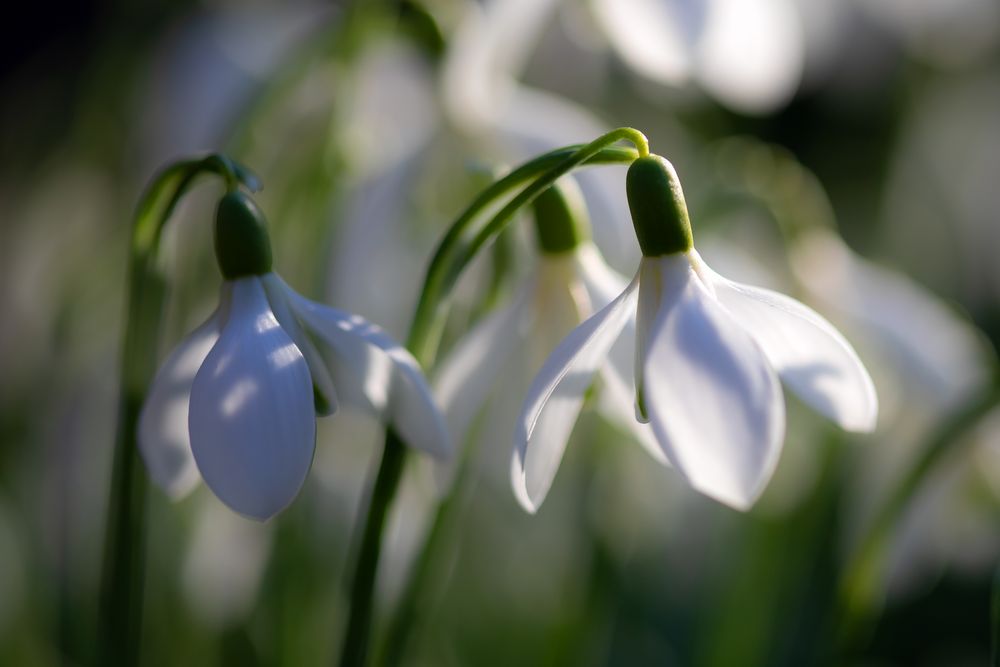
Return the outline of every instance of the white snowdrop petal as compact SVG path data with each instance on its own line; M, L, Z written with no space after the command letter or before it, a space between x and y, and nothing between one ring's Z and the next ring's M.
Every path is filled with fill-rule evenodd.
M758 343L784 383L809 405L848 431L869 432L874 429L878 411L877 395L871 378L852 347L832 325L816 312L792 298L770 290L743 285L715 276L713 280L718 299Z
M870 262L853 253L840 238L831 233L812 232L793 248L792 264L797 276L813 296L827 308L841 315L843 324L874 342L885 357L893 361L902 381L945 409L961 403L987 383L988 369L994 354L974 326L962 318L943 301L903 274Z
M360 386L366 403L391 424L399 436L409 445L438 458L447 458L453 454L447 426L418 363L411 353L393 340L378 327L360 317L308 300L284 285L285 292L294 310L307 329L328 346L331 376L338 387L349 385ZM355 396L340 390L341 400L349 400Z
M782 446L785 416L779 380L757 344L712 296L696 275L686 254L660 258L662 300L645 356L643 396L653 430L672 463L697 490L735 508L748 509L756 500L772 473Z
M529 512L536 511L548 492L582 405L586 391L592 383L594 375L628 320L635 301L637 278L626 289L619 297L571 332L550 355L530 387L515 429L515 464L518 468L512 473L515 495Z
M166 359L154 378L139 416L138 431L138 445L140 453L154 483L175 500L186 496L198 482L199 476L192 452L188 429L188 413L192 384L199 369L218 338L220 329L226 318L229 298L229 285L224 283L219 306L208 319L182 340Z
M796 91L805 65L805 46L802 27L797 8L791 0L769 0L765 2L747 2L743 0L714 0L706 3L707 14L697 48L696 76L707 91L730 108L743 112L760 114L769 112L788 102Z
M234 280L230 316L217 341L196 376L192 387L189 420L192 450L203 478L215 494L236 512L260 520L268 519L289 505L299 492L311 465L315 444L315 417L312 382L307 364L301 352L279 325L270 308L261 282L256 276Z
M609 351L609 365L615 376L615 397L610 401L614 403L613 410L618 411L624 406L628 408L624 413L612 415L609 411L608 416L628 429L636 428L640 432L646 433L649 429L641 428L635 423L638 411L636 404L635 379L636 317L630 317L623 330L622 334ZM603 307L621 293L629 281L609 267L604 261L596 247L591 243L584 243L576 249L579 275L587 290L594 307L598 309ZM628 404L621 404L617 399L627 395ZM626 394L618 395L616 389L624 389ZM647 420L639 419L640 424ZM607 407L612 410L610 402ZM640 283L639 291L643 291Z
M645 357L652 334L652 328L656 320L661 301L661 284L658 260L644 257L641 261L639 271L639 290L635 324L634 366L633 373L636 392L634 404L634 416L639 423L649 423L648 414L640 403L642 399L642 389L644 382L644 371Z
M288 334L305 358L312 379L314 391L318 400L314 401L317 413L321 416L329 416L336 412L338 404L336 390L325 363L318 351L305 333L292 311L287 301L283 282L273 273L268 273L260 278L273 313L282 329Z

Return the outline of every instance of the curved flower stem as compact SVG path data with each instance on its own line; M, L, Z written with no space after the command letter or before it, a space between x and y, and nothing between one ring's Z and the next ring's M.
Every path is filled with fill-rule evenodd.
M959 409L941 424L922 451L921 456L893 490L865 533L858 546L843 568L839 583L837 613L834 620L837 624L837 640L842 651L849 651L859 639L871 615L873 600L877 595L884 565L884 554L894 529L915 494L933 471L957 451L955 446L966 433L1000 402L1000 377L995 376L991 386L980 395Z
M203 158L177 162L157 174L143 195L134 217L131 231L118 417L99 596L97 648L97 665L133 665L138 663L141 622L145 540L144 522L147 479L137 455L136 427L140 410L156 367L159 333L166 293L166 281L157 266L158 252L163 229L183 195L201 173L214 173L222 177L228 189L234 189L241 183L253 190L260 189L256 176L223 155L213 154Z
M484 190L454 222L443 237L429 265L406 345L425 369L434 361L451 291L461 274L478 251L504 229L519 209L528 204L557 179L583 164L630 164L637 156L648 155L648 142L643 134L631 128L619 128L583 146L571 146L546 153L522 165ZM355 667L366 664L369 652L375 579L385 519L399 483L406 456L404 445L393 432L388 431L356 555L356 567L350 590L350 609L340 663L344 667ZM485 224L477 225L490 205L529 180L533 181L512 199ZM433 527L424 550L434 549L434 543L443 530ZM638 149L611 148L611 145L622 140L633 142ZM435 525L446 518L441 516L446 509L439 508Z

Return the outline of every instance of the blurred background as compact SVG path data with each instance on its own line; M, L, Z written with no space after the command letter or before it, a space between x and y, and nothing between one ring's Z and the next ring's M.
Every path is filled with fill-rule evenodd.
M796 295L841 327L871 371L880 397L879 429L869 437L844 434L789 396L785 450L769 489L751 512L742 515L698 495L591 410L582 417L548 500L536 517L519 510L507 482L506 451L490 452L489 428L470 435L484 446L418 604L409 643L385 662L415 665L984 665L991 657L991 590L1000 550L1000 412L995 409L1000 310L1000 46L1000 6L993 0L458 0L269 3L187 2L20 4L0 43L0 664L90 664L114 436L129 226L140 192L159 167L174 159L220 149L257 171L265 186L256 199L270 218L278 272L299 292L369 318L403 340L428 257L449 223L494 174L549 148L586 141L624 124L646 132L653 150L673 161L684 183L699 251L721 274ZM177 503L150 489L143 664L322 665L336 658L345 621L352 538L382 444L379 425L347 408L320 422L314 469L294 506L265 525L233 515L202 486ZM186 197L167 228L162 260L172 282L163 355L211 311L221 281L212 259L211 221L221 185L207 180ZM379 576L375 643L385 636L436 502L435 474L414 458L395 506ZM444 352L492 302L505 300L535 262L528 223L520 222L475 266L449 324ZM597 244L612 268L631 277L639 256L626 206L623 167L580 171Z

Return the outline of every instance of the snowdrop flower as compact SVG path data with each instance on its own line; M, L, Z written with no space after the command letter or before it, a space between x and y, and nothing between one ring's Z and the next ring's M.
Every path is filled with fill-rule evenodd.
M785 414L779 378L805 402L846 430L864 432L874 429L878 407L872 380L849 343L822 317L798 301L778 293L730 281L711 270L695 251L682 189L671 164L657 155L635 160L627 175L628 200L643 257L634 279L616 299L570 333L547 360L530 389L517 423L515 439L515 495L528 500L528 510L535 510L545 498L592 378L635 312L635 409L637 421L648 421L666 459L699 491L737 509L749 509L761 492L775 467L784 436Z
M486 403L493 404L490 413L495 417L482 427L486 457L501 452L503 470L509 462L512 424L525 391L545 360L562 338L597 310L611 302L628 282L607 265L590 237L588 216L582 193L568 176L535 199L534 212L540 253L534 273L522 284L509 304L486 317L459 341L442 363L434 381L435 392L444 409L453 441L461 442ZM597 406L613 424L629 431L659 460L665 460L649 428L632 419L632 349L623 345L610 361L599 369L601 384ZM503 397L518 397L516 403L504 405Z
M312 461L315 443L316 413L332 414L339 400L361 404L383 418L411 445L439 458L450 454L446 428L415 359L379 329L359 317L310 301L298 294L271 271L271 251L263 215L248 196L234 191L220 200L215 229L216 255L225 280L218 309L170 354L154 380L140 416L139 447L153 480L170 495L178 498L191 490L200 475L212 491L235 512L264 521L288 506L300 490Z
M592 0L594 14L612 46L626 63L637 72L653 81L671 86L678 86L693 81L728 108L747 113L762 114L784 106L796 92L805 64L806 53L802 22L793 0L769 0L765 2L745 2L741 0L704 0L700 2L683 2L659 0Z

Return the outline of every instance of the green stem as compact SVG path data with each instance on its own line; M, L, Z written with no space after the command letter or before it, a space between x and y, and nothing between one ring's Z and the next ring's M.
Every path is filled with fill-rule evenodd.
M131 233L117 429L106 530L106 539L99 594L97 665L135 665L138 661L142 611L142 595L145 553L144 517L147 487L147 478L137 455L136 426L147 389L156 369L157 351L167 284L156 264L163 228L183 195L201 173L215 173L223 177L229 190L241 183L252 189L259 187L255 176L224 156L213 154L201 159L181 161L168 167L156 175L141 199L134 218Z
M437 563L445 545L459 522L467 491L471 485L476 455L476 440L471 440L463 449L449 493L439 501L431 527L410 572L398 606L388 628L384 651L378 664L390 667L402 663L414 625L427 582L438 572L433 566Z
M878 594L884 566L884 554L901 517L924 482L939 465L957 452L963 436L1000 402L1000 378L995 378L991 386L978 397L961 408L942 423L923 448L921 456L893 490L869 527L858 547L843 568L839 586L838 612L835 619L838 624L838 640L842 650L849 651L861 638L862 633L871 617L874 601Z
M521 207L528 204L561 176L584 164L629 164L638 156L648 154L648 144L642 133L630 128L619 128L582 147L569 147L549 152L522 165L483 191L453 223L440 243L429 265L406 345L425 369L433 363L452 288L477 251L500 233ZM374 585L385 520L399 483L406 453L402 441L390 431L387 435L382 457L376 477L357 553L356 567L351 586L350 609L340 663L344 667L356 667L367 663L371 634ZM511 200L484 225L476 226L484 211L494 202L531 179L531 183ZM609 147L620 139L633 142L638 150ZM431 536L443 531L432 529ZM425 549L435 547L432 541Z

